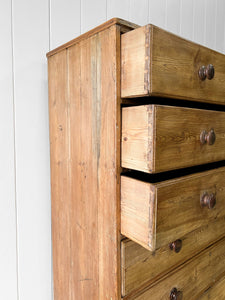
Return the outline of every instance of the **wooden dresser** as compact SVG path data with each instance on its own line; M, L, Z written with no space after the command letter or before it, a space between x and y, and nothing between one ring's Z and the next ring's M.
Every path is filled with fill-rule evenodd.
M118 19L113 19L48 53L51 160L52 222L54 289L54 300L114 300L118 299L153 300L204 300L208 299L219 300L225 299L225 56L209 49L186 40L152 25L140 26Z

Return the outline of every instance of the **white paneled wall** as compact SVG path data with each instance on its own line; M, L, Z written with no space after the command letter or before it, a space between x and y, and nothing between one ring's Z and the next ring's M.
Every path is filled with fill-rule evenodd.
M14 116L13 93L13 80L12 43L12 34L11 3L7 0L1 0L0 5L0 35L2 42L0 49L0 135L1 139L0 156L0 299L12 300L17 299L17 250L16 227L16 214L15 183L14 145Z
M196 42L203 44L216 50L225 53L225 0L69 0L0 0L0 34L1 38L0 59L0 131L1 135L0 162L0 234L1 238L0 253L0 299L9 300L52 300L51 241L50 192L50 176L49 153L47 76L47 61L45 55L48 51L111 18L116 16L143 25L147 23L152 23Z
M30 299L34 300L47 299L51 299L51 256L50 213L49 145L48 141L47 78L46 61L45 54L49 46L49 8L48 1L44 0L33 1L22 0L18 1L14 0L12 8L13 23L13 54L15 124L15 161L17 216L17 235L18 245L17 249L18 257L18 283L19 299Z

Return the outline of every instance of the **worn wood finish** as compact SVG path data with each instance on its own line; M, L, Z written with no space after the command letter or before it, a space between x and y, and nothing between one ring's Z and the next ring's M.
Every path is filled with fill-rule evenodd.
M118 18L112 18L106 22L92 29L87 32L68 42L58 47L47 53L47 57L49 57L58 53L61 51L66 49L78 43L83 40L87 39L92 36L101 32L114 25L119 25L120 29L120 31L124 33L139 27L139 25L137 25L131 22Z
M122 97L154 96L167 97L213 103L221 104L225 104L224 96L225 88L225 58L223 54L217 52L184 39L152 25L147 25L127 33L123 34L121 40L122 65L121 82L121 93ZM198 76L198 71L201 66L206 66L210 64L214 65L215 71L214 79L201 81Z
M121 255L122 281L122 295L125 296L138 290L142 289L160 277L167 273L211 244L225 235L224 223L225 225L225 217L215 220L187 234L183 237L179 236L182 242L182 247L179 253L170 250L169 243L153 252L151 252L138 244L128 239L122 241L121 246L122 250Z
M131 30L138 26L118 19L114 19L47 54L48 55L49 77L49 97L51 157L52 207L53 266L54 278L54 300L97 299L112 300L121 299L121 281L123 299L147 299L153 295L157 299L168 299L170 291L173 287L184 289L184 299L196 299L217 280L221 279L225 264L223 251L225 244L225 239L205 250L202 250L223 237L225 186L224 179L225 167L218 169L156 183L146 182L120 175L121 119L120 94L121 33ZM149 105L131 108L134 113L127 118L123 116L124 124L132 129L129 135L123 130L123 155L128 153L133 145L135 149L130 155L131 166L141 165L140 170L147 172L157 172L224 159L223 152L223 113L182 108ZM141 94L162 95L155 89L161 85L166 96L170 97L195 99L188 90L184 97L183 92L188 86L180 86L180 80L173 95L164 87L162 69L166 75L172 72L174 65L169 53L173 53L172 46L166 57L162 31L152 26L146 26L144 32L135 30L135 39L126 51L126 57L132 60L136 50L141 51L136 63L132 62L135 75L130 76L123 71L123 80L135 79L137 85L132 86L134 92L141 87ZM212 129L216 131L216 143L212 145L202 145L199 150L199 131ZM214 194L216 198L216 207L210 210L206 207L200 208L200 198L205 192ZM199 101L203 101L203 93L207 101L211 101L211 93L207 90L206 83L201 83L201 94L195 94L196 88L193 82L193 88L188 88ZM182 238L183 246L180 252L176 254L169 249L168 244ZM168 80L170 87L176 76L181 76L178 64L175 76L173 72ZM222 84L216 76L213 88L222 89ZM168 44L174 43L177 37L168 38ZM154 45L154 38L161 43L162 47ZM186 52L181 57L188 56L191 48L187 48ZM133 240L121 240L122 234ZM221 95L217 90L215 104ZM200 47L200 54L209 50ZM188 75L189 81L196 81ZM144 86L142 86L143 76L144 67ZM195 57L196 65L200 60ZM136 49L135 42L139 43Z
M54 300L99 299L113 300L121 298L120 263L120 164L120 125L119 70L120 58L119 54L120 40L120 27L114 25L76 44L68 49L49 57L49 94L52 186L52 217L54 280Z
M225 172L225 167L217 169L169 180L159 183L155 183L145 182L125 176L121 176L121 230L122 234L146 248L153 251L182 237L192 231L207 224L216 218L225 216L224 206L225 202L225 184L224 180ZM200 198L205 192L216 195L216 205L212 210L207 207L202 208L200 205Z
M224 153L225 143L224 135L225 129L225 112L214 111L199 109L154 105L124 107L122 110L122 164L123 167L151 173L159 172L213 162L225 159L225 151ZM201 144L200 139L200 135L205 129L208 133L212 128L216 136L215 144L211 145L207 143Z
M225 264L224 254L225 241L224 239L208 248L198 255L189 261L182 265L154 284L148 289L139 295L137 296L125 297L122 299L148 300L152 298L152 296L156 299L169 300L171 290L175 287L183 293L183 299L197 300L205 290L217 281L221 276L224 272Z
M71 274L71 263L70 259L71 255L71 249L70 242L71 238L70 227L71 222L70 213L70 205L71 198L70 191L71 191L69 152L68 147L69 143L68 120L67 122L68 112L67 76L67 55L66 51L62 51L58 56L53 57L48 60L49 84L49 115L50 127L51 173L51 187L52 209L52 241L53 255L54 285L54 294L56 300L60 300L63 294L66 299L72 299L70 294L72 289Z
M197 299L200 300L218 300L225 299L225 273L220 280L206 290L204 294L199 298Z

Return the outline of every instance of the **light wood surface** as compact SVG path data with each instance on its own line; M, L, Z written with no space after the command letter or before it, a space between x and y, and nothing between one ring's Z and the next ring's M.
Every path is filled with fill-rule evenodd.
M225 168L219 168L217 169L169 180L160 183L156 183L145 182L125 176L121 176L121 233L132 240L138 243L147 249L153 251L180 238L190 232L198 228L207 224L217 218L225 216L224 206L225 192L225 184L224 180L225 172ZM216 206L212 209L200 206L200 199L205 192L209 194L213 193L216 197Z
M224 276L217 282L208 289L205 292L198 300L220 300L225 299L225 273Z
M123 167L151 173L159 172L223 160L225 159L225 151L224 153L225 143L224 135L225 129L225 112L168 106L158 105L145 105L141 106L124 107L122 110L122 165ZM212 128L216 136L215 144L211 145L207 143L201 145L200 138L200 134L204 131L209 132Z
M224 272L225 263L224 254L225 241L224 239L208 248L198 255L176 269L163 278L156 282L150 287L141 293L137 296L133 295L124 297L123 299L147 300L151 299L152 295L156 299L165 300L169 299L171 290L175 287L176 288L183 293L183 299L197 300L206 289L219 280Z
M121 96L125 98L127 97L150 96L170 97L174 98L221 104L225 104L224 95L225 87L225 58L223 54L217 52L184 39L152 25L147 25L127 33L123 34L121 38L122 67L121 78ZM198 76L198 71L201 66L206 66L210 64L214 65L215 71L214 79L201 81Z
M155 106L151 105L145 106L138 106L126 107L122 108L122 134L121 157L121 163L122 167L138 170L151 173L155 171L154 162L154 158L155 150L153 146L155 145L155 122L154 118L155 114L154 110Z
M52 217L52 235L54 282L54 297L60 300L60 294L64 293L64 297L71 300L70 293L72 288L71 275L71 265L70 261L71 251L70 241L71 237L70 230L70 222L71 218L70 213L70 204L71 198L70 191L69 158L69 146L68 123L67 119L68 115L67 105L68 101L67 88L67 55L66 51L62 51L60 54L49 59L48 63L49 81L49 96L50 126L51 172Z
M170 291L174 286L183 289L184 297L199 296L220 277L224 268L222 249L225 245L223 241L203 250L224 235L223 226L225 220L224 203L225 186L224 182L225 168L218 169L156 183L146 182L124 176L120 177L121 124L120 49L121 34L138 26L117 19L113 19L48 54L49 70L49 99L51 148L52 209L53 266L54 278L54 300L97 299L112 300L121 299L121 282L123 299L146 299L153 295L157 299L168 299ZM129 134L122 132L122 145L126 142L130 146L121 152L130 152L131 145L135 149L128 160L135 166L141 164L140 170L147 172L158 172L224 159L223 150L223 113L183 108L148 105L131 108L135 111L127 117L123 115L124 124L132 129ZM147 25L143 34L133 36L139 40L136 51L134 39L125 56L133 59L131 52L141 51L137 67L133 61L133 71L137 70L135 90L142 85L142 93L151 94L152 88L157 86L152 78L152 71L164 78L157 69L160 52L157 50L155 63L153 41L154 35L159 41L155 27ZM211 146L205 145L199 150L199 138L201 130L210 130L212 127L216 133L216 144ZM217 201L215 209L200 208L200 198L205 192L214 193ZM180 253L173 253L167 246L177 239L182 239L183 247ZM164 94L168 97L182 98L183 89L180 95ZM121 233L134 241L125 240L121 242ZM122 75L127 81L129 77L122 67ZM144 67L144 79L140 77ZM198 99L202 102L202 96L198 94ZM162 44L162 56L165 51ZM133 73L130 78L136 79ZM162 95L155 92L151 95ZM154 68L148 68L154 63Z
M182 242L182 247L179 253L171 250L168 244L160 248L153 252L151 252L138 244L128 239L121 242L122 252L121 251L122 285L122 295L124 296L133 293L137 290L140 290L156 280L199 252L223 236L225 232L224 225L225 221L225 217L222 218L213 220L213 221L197 229L192 231L184 236L179 238Z
M120 175L120 124L119 71L120 57L119 53L120 41L120 27L114 25L76 44L68 49L49 57L49 98L51 149L52 217L53 252L54 290L54 300L100 299L113 300L121 297L120 265Z
M121 32L126 32L128 31L139 27L139 25L137 25L131 22L118 18L112 18L106 22L88 31L74 39L52 50L47 53L47 57L49 57L58 53L61 51L66 49L78 43L83 40L87 39L101 32L114 25L119 25Z

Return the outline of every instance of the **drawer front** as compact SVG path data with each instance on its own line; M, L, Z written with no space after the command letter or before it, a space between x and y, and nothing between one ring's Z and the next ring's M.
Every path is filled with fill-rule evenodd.
M220 300L225 299L225 273L224 276L217 282L208 289L205 292L198 300Z
M183 168L217 161L225 159L225 112L186 108L155 105L145 105L141 106L126 107L122 109L122 166L128 168L150 173L160 172L175 169Z
M171 292L175 293L175 288L183 297L172 298L175 299L187 299L196 300L200 297L202 293L219 279L224 272L225 266L225 241L224 239L219 242L208 248L200 254L195 257L191 260L170 273L163 279L144 292L140 295L136 297L124 298L125 299L145 300L154 299L166 300L170 299Z
M153 184L125 176L121 176L121 233L151 251L153 251L176 240L194 230L201 227L218 218L225 216L225 212L224 208L225 202L225 167L165 181L157 184Z
M179 237L179 240L168 244L160 248L153 252L151 252L138 244L128 239L121 241L121 252L122 296L125 296L131 293L135 292L135 290L141 289L153 282L187 260L206 248L208 245L212 244L218 239L222 238L225 234L225 217L213 221L208 224L193 231L182 237Z
M148 25L129 32L122 35L121 40L121 97L156 96L167 97L190 100L221 104L225 104L225 100L224 96L225 90L225 56L212 50L186 40L152 25Z

